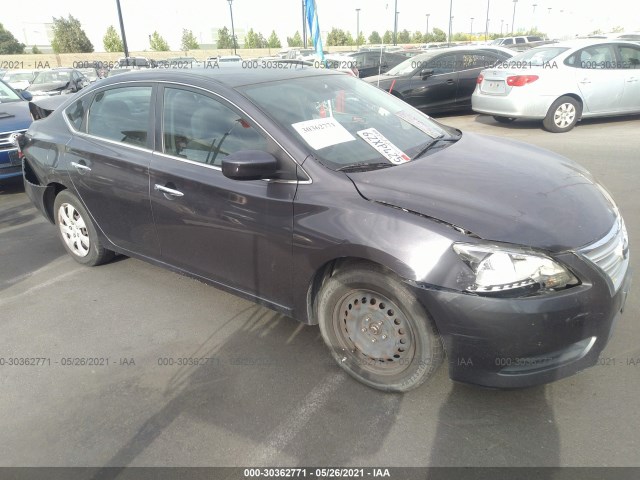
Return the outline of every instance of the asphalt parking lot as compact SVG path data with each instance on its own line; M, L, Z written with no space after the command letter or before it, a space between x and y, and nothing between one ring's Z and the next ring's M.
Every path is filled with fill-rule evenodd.
M53 227L32 206L18 182L0 188L0 358L40 358L39 365L0 365L0 466L401 466L639 466L640 384L640 305L637 281L629 295L625 311L598 365L577 375L545 386L515 391L489 390L452 383L443 367L432 381L405 395L385 394L355 382L334 365L316 327L309 327L204 284L145 263L122 257L102 267L84 268L66 255ZM640 117L588 120L566 134L545 133L536 121L499 125L491 117L471 115L441 117L442 122L469 131L507 137L544 147L582 163L610 190L625 217L630 237L632 269L638 272L640 254L634 248L640 238ZM178 358L208 358L204 365L177 366ZM76 357L94 359L94 365L74 365Z

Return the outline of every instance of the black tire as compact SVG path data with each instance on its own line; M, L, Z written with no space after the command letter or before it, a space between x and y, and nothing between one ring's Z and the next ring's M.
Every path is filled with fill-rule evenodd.
M320 290L316 307L322 336L337 364L350 375L366 385L383 391L404 392L415 388L432 376L442 362L443 348L439 335L432 321L410 290L396 275L380 266L364 263L358 263L343 267L327 280Z
M581 115L581 105L574 97L564 96L557 99L551 106L543 122L544 129L554 133L562 133L573 129Z
M96 266L110 261L114 256L114 252L105 248L97 236L96 229L89 214L77 197L67 190L63 190L56 197L54 203L54 217L60 238L67 252L79 263L89 266Z
M517 119L513 117L495 116L493 116L494 119L498 122L504 124L506 124L514 122Z

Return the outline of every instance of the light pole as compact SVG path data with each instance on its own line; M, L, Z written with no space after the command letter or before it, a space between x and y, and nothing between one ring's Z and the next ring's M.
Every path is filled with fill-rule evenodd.
M356 45L357 49L359 45L359 37L360 33L359 28L359 20L360 8L356 8L357 18L357 22L356 41Z
M453 20L452 11L452 1L454 0L450 0L450 9L449 24L448 41L448 45L449 47L451 43L452 25L452 18Z
M473 25L474 17L471 17L470 20L471 20L470 31L470 41L473 41Z
M485 41L487 41L488 35L489 17L490 0L487 0L487 12L486 16L485 33Z
M532 6L533 6L533 14L535 14L535 10L537 6L538 5L534 3Z
M307 49L307 40L306 21L306 4L305 0L302 0L302 31L303 47Z
M428 12L426 15L427 21L427 26L426 33L428 36L429 32L429 19L430 15Z
M515 17L516 7L518 0L513 0L514 7L513 11L512 22L512 27L511 32L513 36L514 31Z
M228 1L230 8L230 12L232 28L232 38L234 50L234 55L236 55L237 54L236 49L237 49L235 33L233 17L232 6L233 0L228 0Z
M126 59L126 63L128 67L129 56L129 53L126 38L124 26L123 19L121 11L120 2L119 0L116 0L118 15L121 33L123 45L124 53Z
M504 21L505 20L501 19L501 29L500 34L501 38L503 34L503 29Z
M397 6L397 0L395 0L394 17L394 24L393 43L395 45L397 45L397 23L398 19L397 17L398 13Z

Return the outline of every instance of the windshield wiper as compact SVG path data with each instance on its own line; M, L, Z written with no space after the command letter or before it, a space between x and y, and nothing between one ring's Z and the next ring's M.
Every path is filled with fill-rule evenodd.
M411 159L412 161L418 158L423 155L428 151L436 146L441 142L455 142L460 139L459 138L451 137L447 138L437 138L430 142L422 149Z
M359 163L348 165L337 169L337 171L348 172L352 172L372 170L380 169L390 167L394 165L389 162L374 162L370 163L364 162Z

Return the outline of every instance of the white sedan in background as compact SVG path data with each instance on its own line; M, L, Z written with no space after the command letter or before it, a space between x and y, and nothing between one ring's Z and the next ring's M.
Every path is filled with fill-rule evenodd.
M544 128L555 133L569 131L583 118L640 113L640 45L629 41L588 39L564 42L533 48L480 73L472 99L472 109L477 112L492 115L498 122L505 123L520 119L542 119Z

